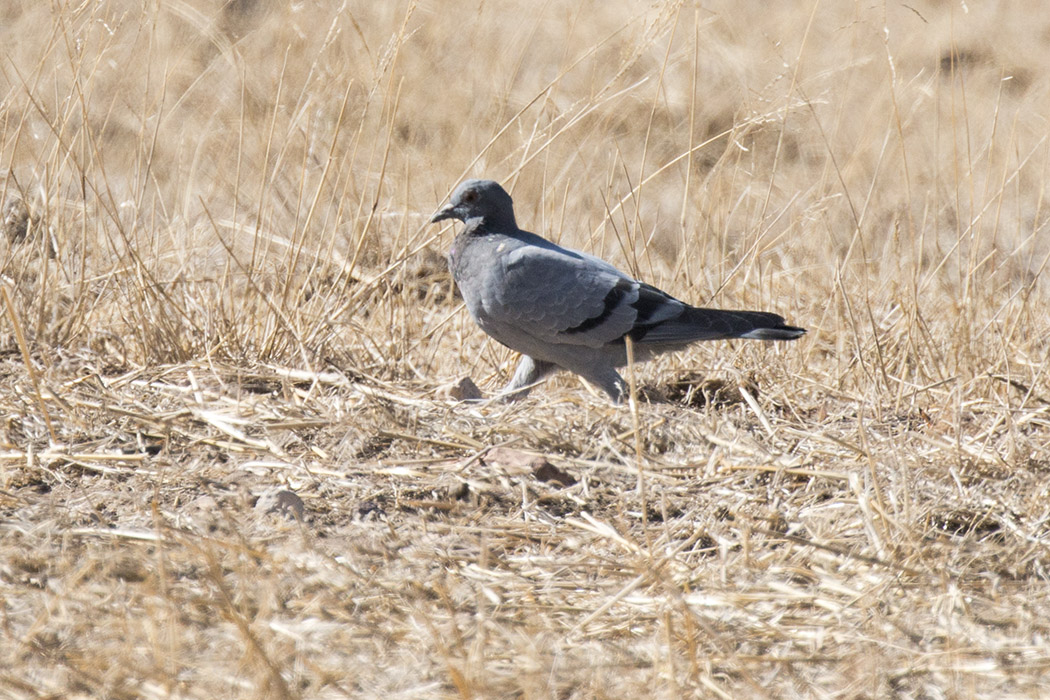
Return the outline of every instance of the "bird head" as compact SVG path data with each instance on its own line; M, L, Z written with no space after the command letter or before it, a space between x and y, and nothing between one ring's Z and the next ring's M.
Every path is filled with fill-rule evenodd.
M453 191L449 204L439 210L431 219L432 223L453 218L465 222L470 219L481 218L489 228L509 228L510 232L517 228L513 211L513 201L509 194L495 181L472 179L463 182Z

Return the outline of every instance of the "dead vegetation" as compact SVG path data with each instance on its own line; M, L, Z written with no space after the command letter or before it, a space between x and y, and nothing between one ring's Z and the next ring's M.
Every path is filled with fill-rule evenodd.
M1050 22L1038 3L782 4L728 2L677 4L354 2L11 2L0 8L0 156L2 163L0 262L0 695L17 698L640 697L1041 697L1050 692L1050 308L1047 182ZM501 385L515 358L478 332L461 307L441 258L450 235L425 221L464 175L496 177L512 189L522 225L605 257L693 303L775 310L811 332L796 344L714 343L637 368L638 402L615 408L571 377L557 376L518 405L456 400Z

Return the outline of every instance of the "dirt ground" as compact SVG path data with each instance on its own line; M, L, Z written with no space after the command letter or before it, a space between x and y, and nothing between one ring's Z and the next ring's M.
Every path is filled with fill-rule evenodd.
M0 7L0 665L0 698L1050 698L1050 215L1045 208L1050 157L1050 17L1039 2L777 3L416 2L12 1ZM632 369L636 398L618 406L574 376L556 375L519 403L459 400L475 386L490 397L513 372L516 354L487 339L465 312L443 259L456 228L427 221L466 176L498 178L512 193L521 226L606 259L694 305L772 310L810 331L795 343L710 342Z

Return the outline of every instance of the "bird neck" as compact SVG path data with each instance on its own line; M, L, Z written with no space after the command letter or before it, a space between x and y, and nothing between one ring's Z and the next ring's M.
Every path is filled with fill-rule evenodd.
M480 227L491 232L497 232L510 233L518 230L515 218L512 212L499 212L497 213L490 213L477 217L481 222Z
M487 218L480 216L468 218L464 222L464 227L458 236L463 236L482 235L488 232L489 228Z

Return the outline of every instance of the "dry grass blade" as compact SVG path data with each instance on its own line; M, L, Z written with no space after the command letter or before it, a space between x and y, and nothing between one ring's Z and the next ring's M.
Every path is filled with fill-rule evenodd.
M903 4L682 2L315 2L0 2L0 304L0 601L0 697L225 698L1050 697L1050 313L1048 19L1040 2ZM792 345L718 341L629 368L631 403L614 407L569 375L554 376L516 404L492 400L517 358L485 337L464 311L443 259L452 231L427 223L453 186L468 174L507 184L521 226L606 259L692 304L772 310L810 332Z

